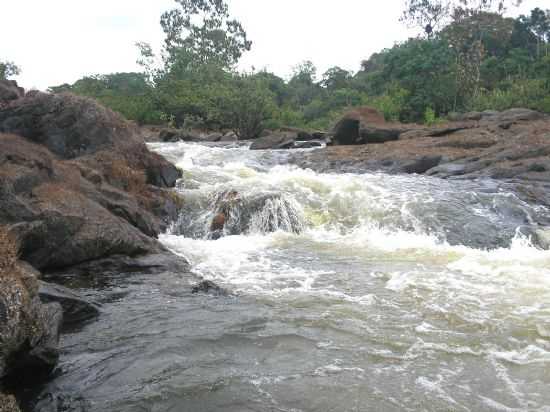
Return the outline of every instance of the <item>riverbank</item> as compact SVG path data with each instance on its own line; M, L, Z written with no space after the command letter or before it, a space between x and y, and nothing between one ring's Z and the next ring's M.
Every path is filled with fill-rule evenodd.
M73 277L100 276L110 271L133 272L189 271L186 261L171 254L158 240L158 236L179 214L182 201L171 189L181 176L181 171L160 156L148 150L138 129L114 113L91 100L66 94L56 95L32 91L26 93L15 82L1 81L0 88L0 230L3 241L1 254L13 257L1 267L0 322L0 388L21 391L46 379L55 368L59 357L58 343L61 329L96 317L101 311L94 303L70 290L41 281L47 275L60 272L71 273Z

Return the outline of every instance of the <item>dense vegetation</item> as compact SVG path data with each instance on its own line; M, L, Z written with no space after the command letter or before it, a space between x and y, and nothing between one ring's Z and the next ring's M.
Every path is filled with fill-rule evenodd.
M500 110L520 106L550 112L550 12L534 8L530 15L513 18L504 18L505 2L485 0L409 0L403 19L405 23L422 28L422 35L375 54L362 62L360 70L354 73L335 66L319 76L314 65L307 61L297 65L290 79L285 80L270 72L237 73L234 68L239 59L252 45L240 23L231 18L224 0L176 0L177 8L162 14L161 24L166 36L160 57L155 55L151 46L143 43L138 44L143 73L120 73L86 77L71 85L52 87L53 92L67 91L96 98L104 104L141 123L171 123L178 127L233 128L241 138L256 138L264 127L294 126L318 129L327 127L345 108L360 105L370 105L382 111L387 119L430 123L451 112L489 109Z

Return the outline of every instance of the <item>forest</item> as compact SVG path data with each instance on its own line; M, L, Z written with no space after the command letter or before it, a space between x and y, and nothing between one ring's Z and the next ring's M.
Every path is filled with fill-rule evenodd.
M380 110L387 120L433 124L455 112L499 110L520 106L550 113L550 11L537 8L516 18L505 17L514 5L494 1L410 0L405 3L402 24L419 28L418 36L383 50L361 61L359 71L353 72L335 66L320 74L311 60L297 63L289 80L268 71L239 72L236 68L241 56L253 47L242 24L231 16L228 5L218 0L204 1L176 0L177 7L164 13L160 20L165 37L161 53L155 56L152 45L137 43L142 72L102 74L87 76L75 82L51 87L51 93L68 92L91 97L140 124L167 124L184 128L233 129L241 139L257 137L263 129L290 126L316 130L328 128L349 107L368 105ZM19 69L13 62L0 65L0 76L5 77L18 73Z

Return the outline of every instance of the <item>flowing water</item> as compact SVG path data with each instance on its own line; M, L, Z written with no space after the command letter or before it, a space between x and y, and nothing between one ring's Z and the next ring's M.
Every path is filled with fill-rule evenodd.
M534 411L550 411L550 252L535 248L518 228L528 226L549 210L526 205L503 186L492 181L448 181L419 176L392 176L384 174L320 174L285 164L286 152L254 152L241 145L228 148L179 143L150 145L185 171L177 190L186 199L182 216L161 239L167 247L191 261L193 272L226 288L230 296L190 295L190 285L198 280L188 274L115 276L82 291L104 304L100 320L64 335L60 375L50 385L49 391L77 395L76 403L91 411ZM211 236L212 221L222 209L227 220L216 236Z

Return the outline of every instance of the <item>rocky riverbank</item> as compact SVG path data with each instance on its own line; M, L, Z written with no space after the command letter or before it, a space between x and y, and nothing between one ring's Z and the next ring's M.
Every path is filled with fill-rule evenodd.
M427 126L386 123L380 115L369 109L356 110L345 115L332 131L327 147L291 156L291 163L320 172L334 173L381 171L388 173L422 174L447 179L477 179L490 178L509 183L514 186L517 193L530 202L550 206L550 116L527 109L514 109L503 112L470 113L454 116L454 121L427 127Z
M19 390L44 378L55 368L59 354L57 347L61 327L92 319L100 313L100 308L71 290L41 281L42 273L63 272L77 277L125 268L126 272L189 271L186 262L172 255L158 242L157 237L177 215L183 201L170 190L181 176L181 172L162 157L148 150L140 130L114 113L91 100L67 94L55 95L32 91L26 93L13 82L0 82L0 254L5 258L0 270L0 389Z

